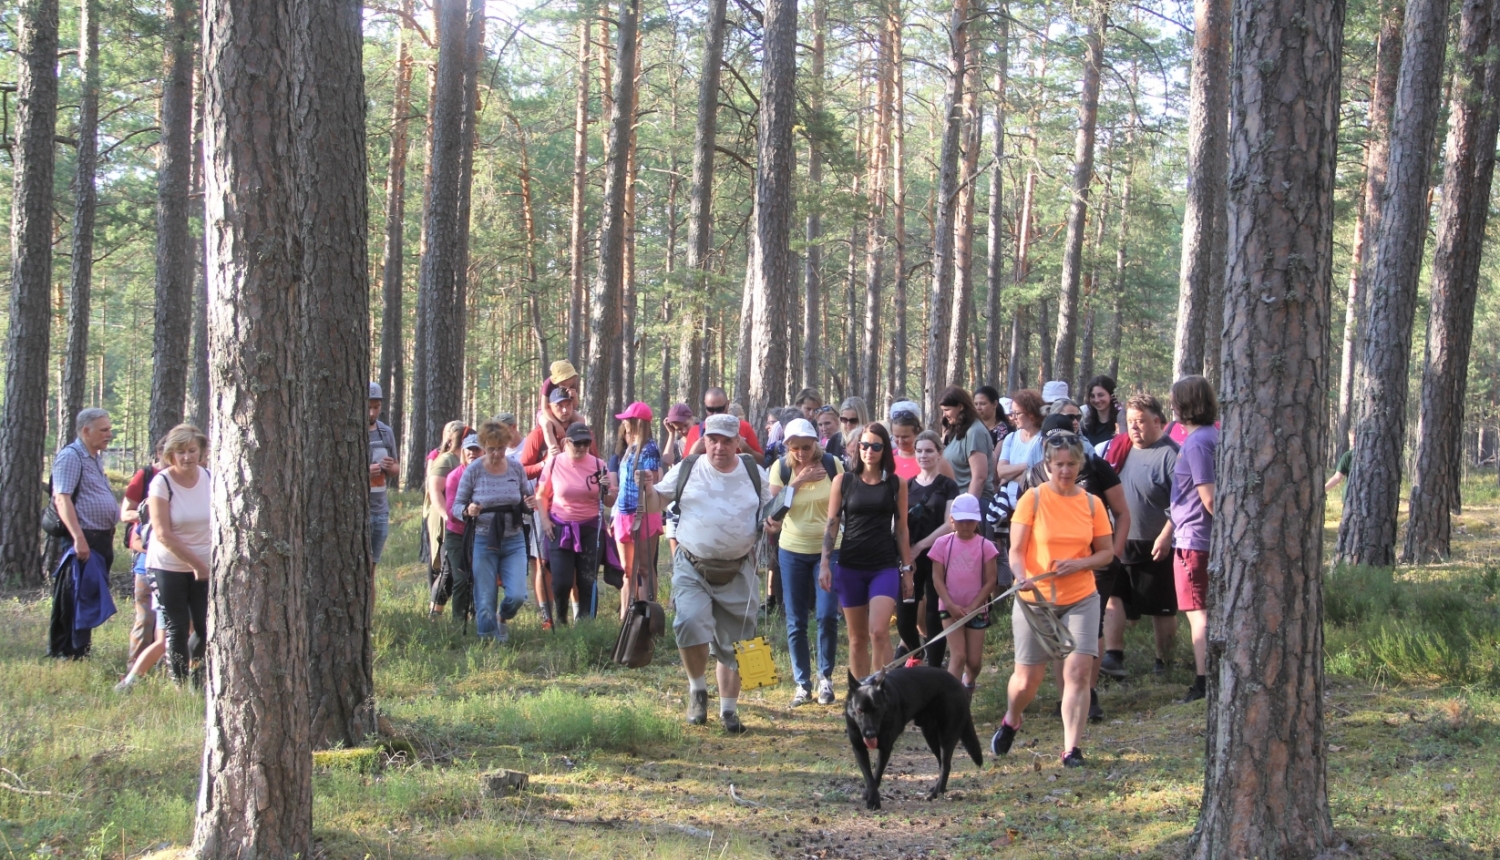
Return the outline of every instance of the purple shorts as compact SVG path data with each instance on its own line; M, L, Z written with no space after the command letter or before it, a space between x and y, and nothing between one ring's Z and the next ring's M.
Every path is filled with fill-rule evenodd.
M896 602L900 601L901 580L899 570L894 567L877 570L862 570L835 563L833 571L833 584L841 606L847 608L867 606L872 598L879 596L887 597Z

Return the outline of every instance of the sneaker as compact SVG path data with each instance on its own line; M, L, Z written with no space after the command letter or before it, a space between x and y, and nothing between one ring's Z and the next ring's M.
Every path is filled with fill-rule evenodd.
M921 665L921 657L915 654L908 657L904 663L905 668L913 668Z
M497 643L507 643L509 639L508 622L498 622L497 628L497 632L494 639Z
M1090 695L1090 702L1088 714L1088 720L1093 723L1098 723L1104 721L1105 715L1098 701L1097 690L1091 690Z
M1119 657L1112 653L1106 653L1101 660L1100 667L1100 672L1113 678L1120 679L1126 678L1129 675L1124 666L1123 658Z
M1152 671L1153 675L1158 676L1164 676L1167 672L1167 664L1162 658L1155 659Z
M807 687L799 687L790 702L789 708L796 708L810 703L813 699L813 694L811 689Z
M686 716L687 722L692 725L706 725L708 700L708 693L707 689L690 693Z
M1180 702L1185 704L1194 702L1205 699L1206 694L1206 689L1195 684L1188 688L1184 697Z
M1085 761L1080 748L1074 747L1062 757L1061 762L1064 767L1069 768L1085 767Z
M114 688L115 692L124 692L128 690L139 680L138 677L132 674L126 674Z
M732 734L738 734L745 733L747 730L739 718L737 711L721 712L721 721L726 732Z
M1010 726L1002 719L1002 723L992 737L990 748L992 753L997 756L1007 755L1017 734L1017 729Z
M825 677L820 680L818 694L818 703L824 705L830 705L835 703L836 698L831 679Z
M543 631L552 631L554 628L554 621L550 618L544 618L541 627Z

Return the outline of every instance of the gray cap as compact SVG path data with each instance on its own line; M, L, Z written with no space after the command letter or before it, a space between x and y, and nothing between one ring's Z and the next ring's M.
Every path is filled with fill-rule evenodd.
M378 383L371 381L369 384L369 390L368 399L373 400L384 400L382 388Z
M493 415L493 420L500 423L512 426L517 426L518 422L515 414L508 411L503 411Z
M704 423L704 435L718 435L733 438L740 438L740 419L732 415L726 414L716 414L708 416Z
M470 448L482 450L482 446L476 433L471 433L463 440L463 449L470 449Z

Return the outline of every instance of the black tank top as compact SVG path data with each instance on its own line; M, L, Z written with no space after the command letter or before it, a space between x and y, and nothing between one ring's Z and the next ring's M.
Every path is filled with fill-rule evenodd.
M842 487L843 535L839 561L840 565L861 570L879 570L897 567L900 561L894 530L894 519L897 509L900 478L889 474L882 482L872 485L867 483L857 475L849 474Z

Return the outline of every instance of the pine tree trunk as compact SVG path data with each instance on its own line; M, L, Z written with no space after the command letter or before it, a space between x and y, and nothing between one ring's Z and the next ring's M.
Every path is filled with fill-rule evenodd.
M846 309L844 339L845 355L845 374L847 389L846 396L858 396L860 389L861 346L860 339L861 332L859 299L863 292L859 287L858 265L860 258L860 240L863 232L857 226L851 229L848 245L849 251L845 275L845 299ZM858 195L857 181L851 193Z
M753 258L752 279L754 295L753 356L750 378L748 415L757 422L769 407L785 402L787 395L786 365L787 295L792 279L790 233L793 208L792 185L795 166L793 131L796 121L795 81L796 65L797 0L765 0L757 172L756 240L757 250Z
M961 173L959 199L955 220L953 303L950 318L947 377L950 383L969 386L965 358L970 340L971 319L973 314L974 222L979 153L982 143L983 112L978 99L980 86L979 39L970 38L967 47L963 101L964 129L962 137ZM974 374L982 373L983 367L977 367Z
M423 288L419 261L415 320L413 327L411 394L403 467L405 471L404 486L421 487L425 476L426 454L429 449L426 445L428 338L426 316L432 312L430 295ZM429 213L432 207L435 120L438 103L438 64L435 60L427 64L428 97L424 141L423 190L419 247L419 260L427 258L431 244ZM440 2L434 2L431 7L431 40L434 45L441 45L443 8Z
M81 0L79 25L80 41L78 55L83 78L79 110L77 159L74 187L76 197L72 231L70 284L64 374L62 419L58 428L58 448L67 445L77 435L73 419L83 407L86 385L95 216L97 201L96 171L99 88L98 0Z
M1126 144L1127 155L1121 193L1119 222L1117 226L1115 257L1115 272L1111 288L1112 298L1111 327L1109 339L1110 360L1109 373L1111 378L1119 380L1125 306L1126 274L1129 263L1128 234L1133 167L1133 148L1135 127L1137 119L1133 116Z
M360 5L348 0L299 0L295 50L297 66L294 82L299 229L301 234L302 332L301 438L304 451L318 451L318 468L303 470L305 570L318 572L307 579L311 740L315 747L358 746L375 728L372 629L373 597L369 543L369 448L366 417L369 346L365 91L362 66L363 40Z
M456 408L447 414L428 412L429 437L433 446L440 444L443 426L455 417L473 414L472 393L477 385L470 353L467 347L467 320L476 313L469 300L469 280L471 276L470 243L474 152L478 142L477 122L479 114L479 78L485 54L484 39L486 21L485 0L470 0L464 30L462 127L460 137L456 270L455 287L445 306L447 334L435 342L452 356L453 378L458 387Z
M1355 379L1356 431L1353 460L1338 537L1337 556L1345 562L1378 566L1394 564L1411 346L1419 274L1429 219L1428 187L1435 126L1440 110L1448 8L1447 0L1408 0L1404 25L1403 58L1391 126L1386 187L1383 195L1371 276L1364 358L1357 367Z
M995 130L993 153L994 162L990 173L987 236L987 248L984 365L980 375L993 383L1001 379L1001 340L1002 336L1001 305L1004 253L1003 177L1005 165L1005 145L1006 94L1008 75L1009 12L1007 2L998 3L995 41L996 69L994 82L995 102Z
M0 523L0 580L12 583L37 582L40 568L39 531L41 480L45 441L51 318L52 212L55 164L54 145L57 111L58 3L54 0L22 0L15 44L17 59L16 123L11 153L13 168L9 326L7 344L3 422L0 426Z
M1046 381L1056 379L1052 362L1053 356L1053 344L1052 333L1048 326L1048 320L1052 318L1050 304L1045 298L1039 301L1037 320L1040 372L1036 387L1041 388Z
M908 398L909 369L907 364L908 330L908 274L906 264L906 192L904 155L905 151L904 68L903 34L905 18L898 0L892 0L894 30L892 43L894 104L891 158L891 192L893 196L893 244L894 248L893 273L893 310L895 329L891 358L893 363L891 393L893 398Z
M207 265L208 255L206 229L202 229L193 237L194 269L194 297L191 346L192 360L189 372L186 420L211 437L210 365L209 360L207 315L209 302ZM196 207L201 207L205 188L204 121L204 107L201 48L196 51L194 66L194 103L193 144L191 188Z
M621 403L628 404L637 400L636 385L636 374L640 350L640 334L637 329L638 295L636 279L636 223L639 162L638 139L636 130L639 114L639 93L641 74L641 33L637 29L636 61L630 106L629 153L627 163L625 200L625 239L623 247L623 269L621 303L622 333L620 340L622 385L615 389L622 392Z
M937 168L939 173L932 230L932 277L928 305L929 311L924 401L928 423L934 423L939 410L938 401L943 389L951 380L947 378L952 295L954 274L954 227L958 204L960 146L963 123L962 109L968 34L968 0L954 0L948 27L949 51L944 108L943 132Z
M689 296L706 296L710 292L707 281L712 231L712 209L715 166L714 154L717 132L717 111L722 64L726 6L726 0L712 0L709 5L697 104L688 219L687 282ZM701 402L703 367L708 363L703 336L707 326L708 310L701 302L690 300L680 316L682 327L679 357L680 372L678 398L696 409Z
M461 413L463 348L451 326L458 313L460 281L464 277L461 239L463 153L467 146L465 115L465 79L468 62L466 9L462 0L435 0L435 13L439 19L436 97L432 112L429 200L424 216L426 244L420 265L418 311L424 341L417 346L424 352L425 400L421 408L422 422L419 426L414 419L411 431L415 443L408 456L414 459L421 457L440 440L442 424ZM422 473L417 471L414 484L408 479L408 486L420 486Z
M590 330L587 368L584 373L584 404L589 425L602 435L609 427L619 389L610 387L611 366L619 368L614 360L621 335L620 311L624 272L625 212L629 154L634 98L639 0L621 0L618 15L617 36L604 191L604 205L600 226L597 269L590 304Z
M1025 283L1030 273L1029 251L1033 228L1033 212L1037 179L1036 164L1037 139L1035 116L1030 124L1033 135L1031 141L1032 155L1025 178L1020 207L1016 220L1017 242L1012 279L1014 287L1019 288ZM1030 307L1022 305L1016 308L1012 320L1006 391L1012 392L1028 386L1029 381L1029 350L1030 340L1029 321Z
M1107 26L1107 4L1101 0L1091 10L1088 32L1085 37L1086 54L1078 115L1079 125L1076 137L1072 192L1062 264L1062 285L1059 295L1055 348L1051 379L1072 380L1075 375L1079 286L1081 277L1089 192L1092 181L1100 83L1102 73L1104 32Z
M1384 193L1388 154L1391 114L1393 110L1401 62L1402 38L1405 4L1399 0L1388 0L1382 15L1370 101L1368 139L1365 156L1366 173L1363 194L1355 225L1341 357L1338 409L1334 433L1334 455L1340 456L1349 449L1352 424L1355 368L1363 353L1362 331L1368 310L1368 279L1373 269L1372 239L1379 231L1380 202Z
M1018 306L1013 312L1010 332L1010 341L1007 368L1006 392L1014 392L1027 386L1028 373L1028 349L1030 336L1027 319L1030 311L1029 306Z
M386 185L385 228L382 275L382 311L379 383L385 396L382 409L383 417L397 435L398 450L401 442L402 424L404 350L403 340L404 312L404 262L405 182L409 135L410 94L414 66L409 43L411 28L407 22L412 12L412 0L403 0L401 21L397 34L397 56L391 137Z
M755 267L756 240L753 234L747 237L748 251L747 263L742 282L741 307L738 319L738 338L736 342L735 364L736 370L734 389L732 399L744 408L748 408L749 401L750 367L752 356L755 291L753 287L753 278ZM750 224L756 223L753 213ZM752 214L756 208L752 204Z
M803 272L803 300L801 382L804 387L818 388L821 376L822 350L823 337L820 325L823 299L822 280L822 230L820 200L810 199L805 202L805 246ZM827 0L812 0L812 41L808 56L809 74L808 112L816 118L820 129L824 121L826 32L827 28ZM811 133L808 137L807 166L807 182L810 189L820 188L823 177L823 164L819 138Z
M1244 9L1234 22L1233 93L1230 175L1261 178L1233 185L1227 205L1230 226L1220 443L1211 557L1215 560L1209 604L1208 726L1203 801L1188 853L1195 858L1246 857L1314 858L1328 848L1334 836L1327 799L1322 625L1323 465L1328 411L1310 407L1326 396L1343 5L1285 1ZM1274 457L1265 441L1275 438Z
M574 141L570 227L570 277L567 356L570 361L578 361L584 353L587 284L584 270L586 249L585 213L587 177L590 76L592 33L595 11L592 0L579 0L578 11L580 32L575 86Z
M214 371L214 437L211 441L214 545L207 652L207 728L193 852L199 858L310 856L313 850L307 619L304 574L304 438L288 429L299 427L298 398L289 395L299 383L301 325L298 184L294 152L293 89L310 83L294 58L291 29L297 3L262 0L210 0L204 6L205 122L209 165L205 193L211 271L210 346Z
M882 343L881 324L886 211L888 204L887 188L893 114L894 90L893 17L888 7L895 0L882 0L878 23L880 29L875 60L876 75L875 118L868 155L868 170L870 178L869 203L866 217L863 341L866 348L862 351L859 392L868 404L875 405L882 369L880 348Z
M197 4L188 0L173 0L166 35L168 53L161 97L161 138L158 146L155 316L151 407L148 432L152 445L183 420L190 344L194 257L189 227L192 153L194 40Z
M1183 230L1173 379L1202 373L1207 359L1207 329L1221 323L1210 318L1211 293L1222 288L1224 265L1213 244L1218 221L1224 217L1226 172L1226 122L1230 83L1223 71L1229 63L1231 0L1195 0L1195 23L1192 67L1190 78L1188 184Z
M1493 58L1500 47L1500 4L1494 0L1465 0L1462 9L1445 151L1443 189L1432 274L1431 299L1408 527L1401 556L1404 563L1423 563L1447 558L1451 550L1450 512L1461 481L1463 457L1462 435L1475 308L1494 168L1497 128L1500 123L1500 60Z

